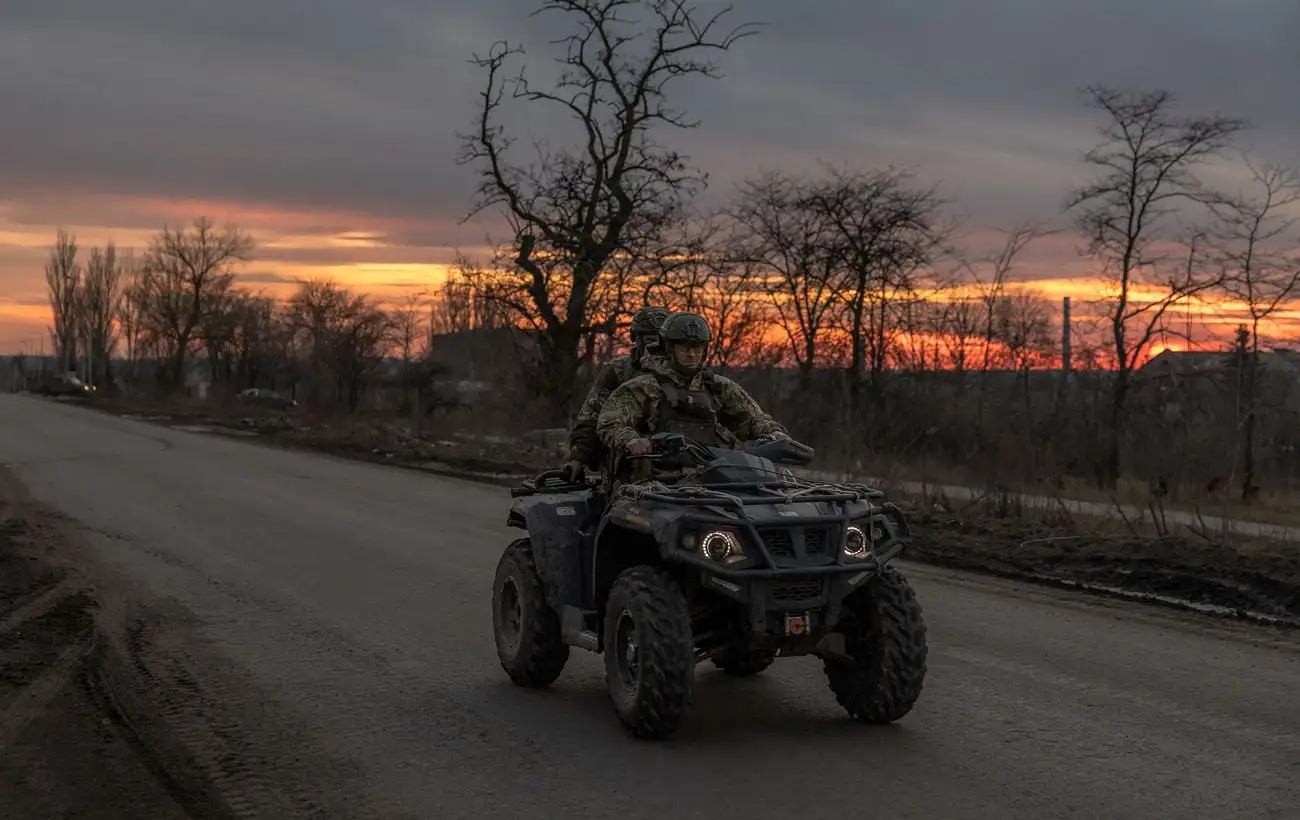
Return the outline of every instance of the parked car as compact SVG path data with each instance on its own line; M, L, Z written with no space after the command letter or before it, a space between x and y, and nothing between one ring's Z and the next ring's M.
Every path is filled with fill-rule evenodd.
M284 410L295 408L299 405L296 400L286 397L277 391L263 388L248 388L239 393L240 401L261 406Z
M44 379L31 391L38 395L56 397L87 398L97 390L94 386L85 384L79 377L71 373L64 374L55 374Z

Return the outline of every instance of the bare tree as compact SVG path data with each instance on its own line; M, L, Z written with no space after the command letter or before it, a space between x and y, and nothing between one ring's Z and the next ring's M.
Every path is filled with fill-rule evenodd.
M759 266L737 254L734 243L728 242L711 255L707 262L709 277L697 300L698 310L708 318L714 330L715 342L711 349L712 365L723 368L746 364L756 365L765 343L764 332L768 324L769 307L761 298L761 279Z
M768 312L761 298L764 294L760 264L746 258L743 238L736 225L723 214L714 213L700 216L684 223L685 233L673 242L677 252L664 254L646 263L638 304L664 305L672 310L692 311L703 315L710 323L715 339L710 352L710 363L720 369L740 364L743 357L761 347L763 324Z
M1058 334L1052 306L1044 296L1033 290L1019 289L1002 295L992 309L993 317L991 334L997 357L994 363L1003 369L1016 371L1022 376L1032 369L1049 366L1055 357L1058 345Z
M204 315L205 308L222 303L217 295L232 287L234 266L248 259L254 246L252 238L234 225L217 230L211 221L201 217L193 223L192 229L166 227L152 242L144 258L140 277L137 284L141 318L150 335L160 347L160 353L164 359L162 375L165 388L176 389L183 384L188 353Z
M1072 193L1066 203L1088 240L1087 253L1100 263L1109 285L1107 308L1116 371L1111 397L1109 439L1103 465L1103 481L1112 487L1120 476L1125 416L1133 375L1155 336L1167 310L1215 286L1215 281L1201 270L1200 249L1194 241L1180 269L1172 259L1170 228L1193 206L1221 200L1196 176L1197 167L1216 157L1247 124L1242 120L1219 116L1184 118L1172 113L1175 97L1167 91L1127 92L1094 85L1086 90L1091 105L1108 118L1099 129L1103 141L1085 154L1085 161L1099 172L1097 179ZM1142 298L1153 289L1161 294L1152 298Z
M982 309L981 369L987 371L993 366L998 356L997 346L1000 314L1006 304L1007 290L1019 256L1034 241L1056 233L1036 223L1023 223L1006 232L1003 244L995 254L982 260L980 266L969 266Z
M741 184L733 212L734 217L743 230L743 258L763 267L763 285L779 318L805 390L810 389L813 371L825 357L826 333L832 322L837 297L835 276L843 263L843 251L837 240L836 231L814 199L812 184L778 172L768 172Z
M463 255L458 255L455 263L445 279L434 288L429 300L429 331L431 336L467 333L473 330L495 327L494 313L489 310L485 299L476 289L479 266Z
M834 232L833 243L840 249L842 267L831 276L837 299L842 307L849 343L850 412L855 413L867 382L878 400L883 396L883 378L889 364L889 354L898 334L895 306L917 288L916 274L930 267L947 233L938 218L943 203L934 186L916 186L913 173L893 167L862 172L828 167L825 178L815 183L811 192L812 205L822 214Z
M1293 300L1300 285L1300 260L1295 257L1297 246L1296 218L1287 214L1287 209L1300 200L1300 176L1292 169L1272 164L1259 167L1243 154L1243 162L1251 174L1254 192L1225 203L1219 208L1223 224L1214 240L1225 271L1223 289L1229 297L1245 305L1248 316L1248 335L1239 349L1241 383L1238 391L1242 465L1241 498L1251 502L1258 494L1256 467L1256 432L1261 389L1260 352L1260 327Z
M408 365L417 358L428 337L427 329L426 306L430 303L427 294L423 292L408 293L390 312L393 323L393 340L398 353L404 364Z
M958 369L965 366L969 342L977 337L978 317L969 300L937 300L925 299L919 294L912 294L897 305L897 324L901 333L893 352L898 370L913 373L926 373L945 368ZM968 344L959 345L954 338L964 339Z
M156 355L156 348L150 335L144 313L145 293L142 283L143 276L140 265L132 253L129 267L124 265L122 272L122 297L120 301L117 322L120 335L126 347L127 372L126 377L127 383L134 387L138 378L139 364L144 357Z
M74 368L79 348L79 341L82 324L80 313L82 282L82 270L76 259L78 250L75 237L61 228L57 233L55 245L51 249L45 267L45 275L52 316L51 336L61 371L65 372Z
M411 410L414 421L419 424L418 396L422 376L419 365L422 351L427 350L429 338L426 307L428 303L427 293L413 292L407 294L389 313L392 323L392 340L401 360L400 378L406 409Z
M92 248L87 262L81 296L81 317L84 329L83 337L88 347L89 365L88 376L93 384L102 385L110 383L110 365L118 340L118 320L123 299L124 272L134 265L133 255L129 252L120 258L114 243L110 241L103 250Z
M1006 232L1003 243L996 253L981 259L962 262L962 267L967 274L964 286L974 290L975 302L969 302L969 315L965 317L977 342L981 375L976 412L976 423L980 436L984 434L989 370L1001 365L1017 370L1024 361L1021 350L1014 351L1007 347L1007 326L1009 305L1014 301L1009 299L1008 288L1019 257L1030 244L1056 232L1029 221Z
M481 181L472 215L494 207L504 210L516 237L517 286L507 288L498 276L493 293L507 298L511 309L534 326L546 393L556 422L566 418L573 399L582 341L594 332L610 333L615 316L591 317L590 305L600 278L616 255L632 254L644 244L652 244L705 180L679 153L657 144L652 133L659 127L689 128L697 125L667 105L667 90L674 80L692 75L718 77L717 66L707 58L710 52L725 51L753 30L751 25L715 34L728 8L702 22L686 0L547 0L536 13L558 12L576 20L576 32L560 41L566 45L561 72L551 91L532 85L522 72L508 79L505 64L522 49L498 42L486 57L475 56L473 62L488 73L480 110L459 161L479 165ZM575 146L553 150L539 145L537 162L523 167L507 159L512 142L496 118L506 97L561 110L579 127ZM648 23L631 16L636 8L647 12Z
M314 378L314 399L320 404L342 403L354 413L378 372L393 339L393 318L368 296L354 293L329 280L308 280L301 283L285 305L286 326L304 342L299 353L307 353Z
M220 308L204 318L201 324L203 338L214 364L215 371L229 388L242 389L260 386L286 378L291 365L283 349L282 329L277 321L277 301L260 293L241 288L232 288L220 294Z
M198 323L194 330L195 340L201 344L206 355L213 385L220 385L230 390L236 378L235 373L236 345L243 316L243 310L247 293L238 287L209 288L204 295Z

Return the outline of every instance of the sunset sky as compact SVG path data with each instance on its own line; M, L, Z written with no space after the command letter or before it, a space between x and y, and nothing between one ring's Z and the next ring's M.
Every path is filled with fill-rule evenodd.
M558 18L529 18L533 0L221 0L7 0L0 10L0 354L44 337L49 317L41 265L59 225L74 231L83 248L113 238L122 246L140 246L165 223L201 215L238 221L261 243L242 279L280 293L295 276L324 275L387 298L436 281L458 248L472 253L488 231L505 235L488 219L460 226L473 187L472 170L456 165L457 136L471 120L482 77L466 60L498 39L524 40L536 70L545 70ZM674 105L705 121L698 130L663 134L711 175L710 198L724 197L738 180L761 169L812 170L819 159L869 166L900 162L936 183L970 221L972 245L990 244L992 231L1031 217L1066 226L1060 209L1067 190L1084 179L1080 153L1095 142L1096 117L1081 104L1079 87L1091 82L1174 90L1189 113L1227 113L1256 123L1242 144L1261 158L1300 166L1299 5L1293 0L857 0L744 0L734 20L761 19L768 27L723 58L724 79L682 83ZM1075 239L1063 235L1042 243L1023 258L1019 278L1043 281L1053 295L1091 295ZM554 121L518 108L508 119L526 144L530 134L551 133Z

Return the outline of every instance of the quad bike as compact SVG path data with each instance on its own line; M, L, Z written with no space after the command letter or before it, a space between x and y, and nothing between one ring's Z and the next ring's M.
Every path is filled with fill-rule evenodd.
M609 696L619 720L634 736L655 740L673 735L691 701L695 665L707 659L728 675L760 674L779 657L818 655L835 698L855 720L887 724L906 716L921 695L927 660L926 630L918 601L906 578L888 564L910 544L910 530L899 509L871 486L804 481L778 465L808 465L814 451L786 438L742 450L706 447L680 434L658 434L647 456L613 456L603 483L568 484L560 471L547 471L515 489L507 523L528 533L508 546L497 564L493 593L493 623L499 662L512 681L522 687L546 688L562 674L572 646L603 654Z

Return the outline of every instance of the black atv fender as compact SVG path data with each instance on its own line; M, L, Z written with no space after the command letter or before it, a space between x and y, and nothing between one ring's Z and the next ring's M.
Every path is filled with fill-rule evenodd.
M617 502L596 528L589 581L589 608L601 610L606 597L615 580L624 569L641 564L658 565L662 563L660 544L663 539L663 522L655 520L627 502Z
M511 518L522 518L529 535L538 572L542 579L549 605L558 612L566 606L581 607L587 596L584 587L584 552L591 539L583 534L582 527L589 519L585 498L570 496L565 498L526 499L532 503L524 504L516 503L511 512Z

